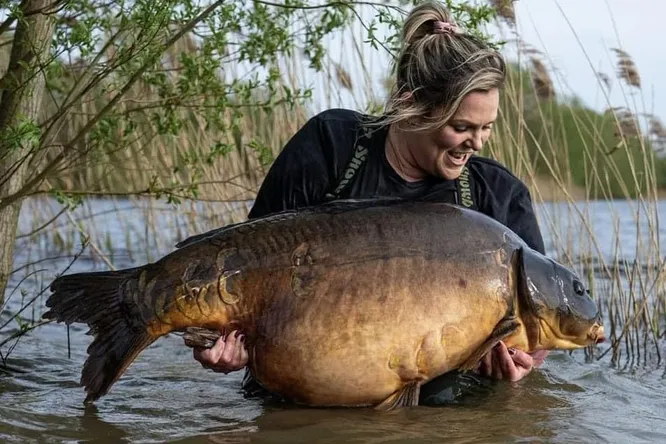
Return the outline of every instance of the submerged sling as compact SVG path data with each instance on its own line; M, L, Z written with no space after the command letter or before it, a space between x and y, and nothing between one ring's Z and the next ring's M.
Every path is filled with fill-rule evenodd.
M367 146L370 142L370 132L366 129L362 137L358 138L352 157L348 162L342 176L332 191L326 194L326 198L329 200L339 199L342 194L351 184L356 174L367 160L368 154L368 150ZM474 197L475 195L474 182L471 176L467 165L465 165L460 175L455 181L456 188L455 197L455 203L470 209L478 210Z

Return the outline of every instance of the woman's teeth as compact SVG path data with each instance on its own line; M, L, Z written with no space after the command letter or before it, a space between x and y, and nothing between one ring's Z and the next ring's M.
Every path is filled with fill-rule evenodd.
M453 167L458 168L462 167L466 163L469 158L471 154L470 152L448 151L447 154L449 164Z

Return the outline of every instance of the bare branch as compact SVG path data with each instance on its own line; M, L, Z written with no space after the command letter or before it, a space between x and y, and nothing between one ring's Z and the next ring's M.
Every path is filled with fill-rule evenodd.
M203 185L230 185L242 188L246 191L254 191L243 187L243 186L232 181L240 176L225 180L203 181L181 184L169 187L152 188L148 188L141 190L122 192L92 191L88 190L76 190L64 191L65 194L73 196L93 196L116 197L156 196L166 194L176 195L172 191L179 191L196 186ZM33 196L49 194L49 191L36 191L29 194L29 196ZM234 200L214 200L217 202L237 202ZM35 233L32 232L21 236L23 237ZM187 198L191 198L189 195Z
M32 236L36 234L50 225L58 219L58 218L68 209L64 208L63 209L50 219L39 227L27 233L20 235L19 234L16 238L17 240L23 238ZM14 272L17 270L13 271Z
M62 123L73 105L82 97L90 91L112 72L113 66L107 68L94 76L92 76L92 70L101 59L110 45L114 42L115 38L124 30L120 29L107 41L104 47L100 50L91 63L90 62L76 85L68 94L59 108L57 113L45 122L45 124L50 123L43 135L43 143L47 143L53 134L57 133L56 126Z

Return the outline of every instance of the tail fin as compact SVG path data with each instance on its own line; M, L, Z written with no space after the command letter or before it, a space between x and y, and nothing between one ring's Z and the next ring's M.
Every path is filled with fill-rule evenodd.
M82 370L81 383L87 392L86 403L94 401L107 393L109 389L118 379L141 351L150 345L156 338L149 334L145 323L130 304L134 303L131 298L125 298L125 285L130 281L138 282L139 268L125 270L75 274L58 277L51 285L52 294L45 303L51 309L43 315L43 318L67 323L84 323L90 327L89 334L95 338L88 348L88 357Z

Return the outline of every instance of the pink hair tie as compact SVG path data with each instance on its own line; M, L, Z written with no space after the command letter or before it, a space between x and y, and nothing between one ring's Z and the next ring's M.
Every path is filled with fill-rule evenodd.
M440 21L435 21L434 24L434 28L433 32L436 34L448 34L446 33L452 34L456 33L457 29L456 25L448 22Z

